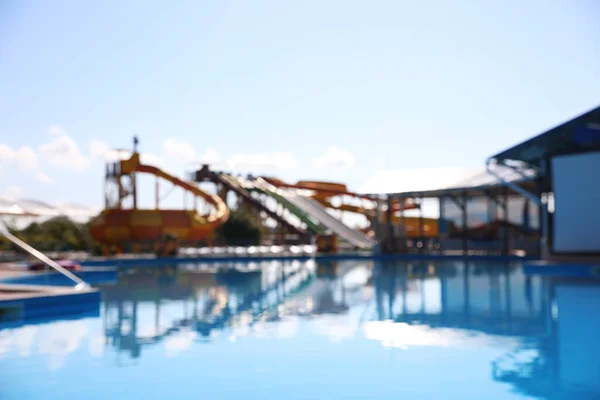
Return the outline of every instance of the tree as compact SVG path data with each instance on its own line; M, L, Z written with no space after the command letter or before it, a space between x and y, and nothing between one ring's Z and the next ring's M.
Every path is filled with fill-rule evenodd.
M231 212L229 219L219 228L219 232L222 236L227 244L228 245L259 245L262 237L262 226L257 222L248 214L240 210L236 210Z
M19 238L40 251L89 251L96 250L97 245L93 241L89 233L87 224L82 224L75 222L64 216L59 216L40 223L34 222L21 230L11 229L12 233ZM3 249L12 248L6 245L6 239L0 240L0 245Z

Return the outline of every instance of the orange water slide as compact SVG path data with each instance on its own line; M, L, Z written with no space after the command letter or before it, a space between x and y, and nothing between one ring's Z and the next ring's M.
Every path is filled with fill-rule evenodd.
M93 238L100 243L119 246L127 243L150 242L158 239L166 235L172 235L184 242L193 242L201 240L210 240L215 229L227 221L229 214L229 210L223 200L217 196L206 192L202 190L194 184L182 180L154 166L141 164L138 153L134 153L130 159L120 161L119 177L136 173L143 173L150 174L167 181L195 195L214 207L214 211L208 215L200 215L197 210L173 209L138 209L109 208L104 210L91 222L90 231Z
M335 196L345 195L368 200L373 200L373 198L367 195L350 192L345 184L341 183L318 181L299 181L295 184L291 184L272 177L260 177L274 186L279 187L309 190L314 191L314 195L311 197L318 198L327 198Z
M299 189L312 191L310 196L327 208L341 211L345 211L364 215L370 219L375 219L375 199L367 195L357 194L348 190L346 185L342 183L327 182L319 181L299 181L295 184L288 184L276 178L263 178L275 186L295 189ZM417 209L421 206L412 199L407 199L402 202L395 200L391 203L392 209L391 223L403 225L408 237L433 237L437 236L439 231L438 220L434 218L405 217L402 212L413 209ZM369 206L365 207L348 204L333 205L331 201L334 196L348 196L365 200L371 200ZM381 212L379 223L387 223L387 212Z
M125 174L135 172L152 174L169 182L176 186L180 187L203 199L215 208L215 213L210 215L206 219L206 223L214 228L223 224L229 218L229 210L224 201L216 195L204 191L194 184L182 180L154 166L141 164L138 153L134 153L130 159L121 162L121 172Z
M268 177L263 177L263 179L275 186L296 189L308 190L313 192L310 196L327 208L343 211L366 215L371 218L375 218L375 200L370 196L349 191L346 185L342 183L319 181L299 181L295 184L290 184L282 181L276 178ZM366 207L347 204L332 205L331 198L336 196L347 196L370 201L371 205ZM392 204L392 208L394 212L394 218L400 218L397 214L402 211L419 208L419 205L415 203L411 198L402 204L396 199Z

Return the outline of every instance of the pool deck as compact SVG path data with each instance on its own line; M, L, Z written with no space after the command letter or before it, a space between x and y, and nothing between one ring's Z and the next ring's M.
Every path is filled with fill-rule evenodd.
M281 254L233 255L232 254L165 257L150 257L146 256L134 257L101 257L79 261L83 268L113 266L120 267L161 266L169 264L192 263L219 263L273 261L302 261L313 260L323 262L350 260L390 261L437 260L464 260L464 259L485 261L504 262L533 260L535 258L511 255L451 254L421 254L417 253L399 254L385 254L363 252L359 253L317 254L291 254L287 253Z
M26 322L61 316L78 316L91 313L93 315L99 314L101 295L99 290L92 288L86 288L78 290L71 287L23 284L0 284L0 328L8 326L18 326Z
M377 261L382 262L405 261L414 261L472 260L496 262L515 262L532 261L533 258L514 255L452 254L420 254L416 253L402 254L383 254L366 252L329 254L297 254L287 252L276 254L218 254L192 256L158 257L140 254L112 257L96 257L80 260L83 271L75 273L85 280L96 274L105 274L111 270L130 267L158 267L176 264L209 264L258 262L267 261L281 261L281 262L314 260L318 262L332 262L349 260ZM29 271L21 266L22 263L0 263L0 282L10 283L11 280L40 276L47 273L43 271Z
M67 295L72 296L80 293L83 294L97 292L97 289L90 288L86 289L76 290L70 287L57 286L14 284L6 284L0 283L0 308L2 303L9 300L11 301L28 300L33 298L63 296Z
M539 260L535 261L529 261L524 263L524 272L529 275L542 275L550 277L592 278L600 280L600 263L569 261L550 261Z

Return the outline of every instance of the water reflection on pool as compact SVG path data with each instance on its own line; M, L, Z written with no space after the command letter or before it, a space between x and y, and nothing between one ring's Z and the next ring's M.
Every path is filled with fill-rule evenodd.
M423 262L384 264L365 261L342 261L335 263L267 262L257 265L254 273L215 274L198 265L121 270L116 284L102 286L103 298L101 317L64 320L0 329L0 399L12 399L84 397L88 399L125 398L162 399L172 395L181 398L278 398L293 399L336 398L514 398L597 398L600 394L600 323L595 311L600 305L600 286L593 282L560 280L524 275L519 265L452 262L435 263Z

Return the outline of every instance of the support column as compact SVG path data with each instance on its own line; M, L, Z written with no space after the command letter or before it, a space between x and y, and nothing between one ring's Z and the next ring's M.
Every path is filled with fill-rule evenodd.
M400 223L397 230L400 235L395 241L397 251L407 252L407 243L408 239L407 230L407 226L404 213L405 213L404 205L406 200L403 196L396 199L398 201L400 213ZM392 211L392 219L393 217L393 210Z
M137 180L136 173L134 172L132 173L131 173L130 177L132 188L133 208L133 209L137 209Z
M420 240L422 244L421 248L419 249L419 253L422 254L425 249L425 243L426 243L424 235L424 229L423 212L422 207L423 199L419 197L419 234Z
M493 223L496 218L496 202L493 194L490 190L490 192L488 192L486 197L487 211L488 224Z
M395 252L395 243L394 232L392 222L392 210L393 196L388 194L387 199L387 205L386 216L387 230L386 228L388 234L386 239L386 246L389 252Z
M155 209L159 209L160 198L159 183L159 178L157 175L155 178Z
M508 203L508 187L505 186L503 189L503 205L502 203L504 218L504 228L503 237L504 241L503 246L503 255L507 256L509 253L510 242L509 227Z
M544 203L543 205L538 205L538 256L542 257L545 252L545 247L548 243L548 231L547 210ZM543 198L543 194L548 192L548 186L545 181L547 176L546 161L542 160L540 168L541 174L536 181L536 187L539 198Z
M466 256L468 255L468 233L467 231L468 227L467 200L467 196L466 192L462 192L462 229L463 227L462 235L462 239L463 255Z

